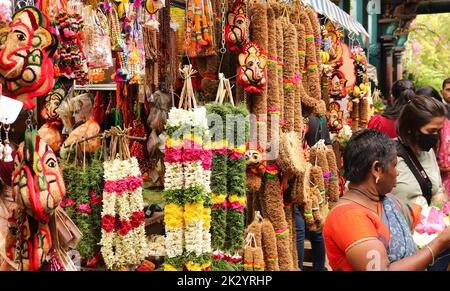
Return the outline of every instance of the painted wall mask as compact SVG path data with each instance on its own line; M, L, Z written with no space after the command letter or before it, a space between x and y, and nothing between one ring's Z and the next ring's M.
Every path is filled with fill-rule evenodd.
M54 74L53 63L51 57L56 46L56 39L47 29L48 25L48 21L44 15L35 7L25 7L15 13L9 27L4 27L0 29L0 80L3 85L3 90L5 95L19 100L24 102L24 108L34 108L35 105L32 99L46 94L53 88L54 82L53 78Z
M250 93L259 93L262 91L260 90L267 82L267 73L266 69L267 61L267 56L261 52L260 47L255 43L251 42L246 44L244 48L242 53L240 53L238 58L240 66L238 72L238 83L245 88L246 91Z
M225 28L225 39L231 51L239 51L243 47L246 42L249 35L249 28L250 22L246 15L246 3L242 0L238 0L234 2L234 3L231 11L228 12L227 17L227 24Z

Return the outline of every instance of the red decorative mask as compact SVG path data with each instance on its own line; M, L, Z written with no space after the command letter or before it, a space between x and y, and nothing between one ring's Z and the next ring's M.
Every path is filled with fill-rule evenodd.
M54 48L55 40L47 29L48 21L36 7L25 7L15 13L9 27L0 28L0 81L3 85L3 91L5 95L19 100L24 102L24 108L34 108L35 105L32 99L37 97L46 95L52 88L54 84L54 73L52 60L50 51Z
M240 66L238 72L238 83L245 88L246 91L250 93L261 93L260 87L261 89L267 82L267 74L266 70L267 60L267 56L262 53L260 49L256 43L251 42L246 44L244 48L242 53L240 53L238 58Z
M225 28L225 39L231 51L239 51L243 47L247 40L249 33L249 21L245 14L246 9L246 5L243 0L236 0L233 5L232 11L228 12L227 17L227 24Z

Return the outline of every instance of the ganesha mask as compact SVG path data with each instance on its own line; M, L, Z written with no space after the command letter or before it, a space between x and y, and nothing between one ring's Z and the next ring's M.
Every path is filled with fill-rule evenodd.
M249 33L249 21L245 14L246 8L246 3L242 0L238 0L234 2L231 12L230 10L227 15L227 24L225 28L225 39L231 51L236 51L240 50L247 40Z
M238 83L245 88L246 91L250 93L260 93L262 88L267 82L267 74L266 70L267 60L267 56L263 54L256 43L250 42L245 45L243 52L239 54L239 64L240 66L238 72Z
M44 105L41 111L41 117L49 123L56 123L57 126L60 122L60 117L57 111L62 101L66 95L68 90L66 89L67 87L61 79L55 85L48 95L46 96Z
M52 150L39 136L36 130L27 129L25 135L25 140L19 147L15 161L15 170L13 174L13 196L18 205L23 209L38 222L48 223L52 214L64 196L66 191L63 178L62 171L59 167L55 153Z
M54 82L53 78L54 74L53 63L51 57L56 46L55 38L47 29L48 25L48 21L36 7L25 7L15 13L9 27L4 27L0 29L0 81L3 86L3 91L5 95L19 100L24 102L24 108L34 108L35 104L31 99L45 95L52 89Z
M13 173L13 197L17 204L19 209L26 215L24 225L29 226L24 228L17 225L20 230L16 235L16 239L20 240L21 260L22 270L36 271L40 269L47 256L52 246L52 239L50 230L51 220L60 202L65 195L66 190L64 184L62 172L58 165L57 159L55 154L45 142L41 140L36 130L27 129L25 135L25 140L19 147L15 161L15 169ZM17 219L22 215L16 214Z

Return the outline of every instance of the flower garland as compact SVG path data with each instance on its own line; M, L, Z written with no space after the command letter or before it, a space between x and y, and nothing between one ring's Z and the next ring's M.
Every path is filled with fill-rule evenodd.
M62 161L60 162L67 189L67 195L64 200L60 204L71 218L83 234L83 236L77 245L77 249L80 253L81 257L88 260L92 259L100 252L100 248L98 244L101 236L101 216L102 200L101 189L103 189L103 164L95 158L87 167L85 171L81 171L76 165Z
M211 212L212 219L211 230L212 239L211 244L213 252L213 270L220 270L229 269L228 263L224 258L224 250L226 238L227 208L228 208L227 195L227 143L225 126L223 127L221 132L222 136L218 137L216 135L212 142L211 149L213 154L212 158L211 177L211 197L213 206ZM229 114L229 109L226 105L212 104L207 107L208 117L213 117L220 116L222 121L226 119L226 115Z
M227 240L226 249L232 256L226 256L228 261L237 264L239 269L242 269L242 258L236 253L244 247L245 218L246 194L246 160L244 155L246 150L246 142L248 138L249 130L248 112L244 103L235 107L229 106L230 112L235 118L228 118L226 125L227 137L233 137L233 141L228 141L227 182L228 203L227 224ZM240 116L245 118L245 139L235 131L234 119ZM238 128L242 125L238 124Z
M131 265L140 265L145 259L148 253L148 247L145 235L145 216L143 210L142 185L142 179L137 159L133 157L128 160L122 160L116 159L104 162L104 178L105 182L103 194L102 229L102 237L100 242L101 250L106 266L110 269L121 269Z
M165 263L165 270L183 270L184 266L188 271L203 270L209 270L211 262L211 236L210 232L212 199L208 196L211 191L210 186L211 151L203 139L208 135L206 115L206 109L202 107L191 110L173 108L169 113L169 117L166 126L167 135L164 160L166 168L165 179L165 191L164 198L166 202L165 211L166 233L166 245L167 255Z

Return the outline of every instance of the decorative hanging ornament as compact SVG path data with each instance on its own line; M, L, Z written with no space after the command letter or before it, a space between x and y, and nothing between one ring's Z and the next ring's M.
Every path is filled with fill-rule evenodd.
M164 1L160 0L146 0L145 3L145 8L147 12L151 14L155 14L161 9L165 7L165 5Z
M31 99L45 95L53 88L54 82L54 73L52 57L56 43L56 39L48 30L49 21L36 7L25 7L16 12L10 25L0 29L0 81L3 86L3 90L5 95L19 100L24 102L24 107L29 109L35 107L35 103Z
M266 67L268 59L266 55L262 53L258 45L253 42L249 42L244 46L243 51L238 57L240 66L238 72L238 83L245 88L246 91L250 93L261 93L261 89L267 82L267 74Z
M37 130L27 129L25 133L25 141L20 145L15 159L16 167L13 176L13 195L20 206L31 216L38 222L47 223L62 199L65 195L66 191L61 169L59 168L56 156L50 147L39 136Z
M249 36L249 29L250 21L247 17L246 12L246 4L244 0L238 0L234 2L234 3L231 11L228 12L227 17L227 24L225 28L225 39L231 51L240 51L246 42Z

